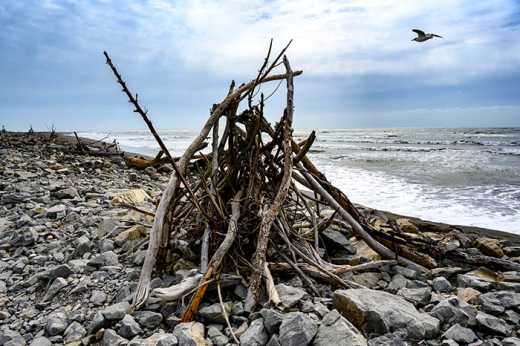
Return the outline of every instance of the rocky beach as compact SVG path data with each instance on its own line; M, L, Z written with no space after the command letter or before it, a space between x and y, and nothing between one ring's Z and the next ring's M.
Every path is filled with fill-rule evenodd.
M146 252L148 237L157 203L172 171L171 165L165 164L140 170L129 167L121 156L81 154L71 151L73 139L62 135L52 140L43 139L49 134L7 134L0 136L0 345L161 345L242 345L246 346L413 345L468 345L509 346L520 345L520 242L517 236L507 233L437 224L384 213L366 208L359 208L376 228L396 222L402 231L410 235L425 232L440 234L448 231L455 235L450 244L451 251L459 248L503 266L502 270L490 270L477 264L461 265L447 259L428 272L422 272L388 259L384 260L362 243L354 239L348 225L335 225L322 231L323 243L329 259L348 258L350 268L337 274L353 288L340 287L317 277L303 276L276 263L269 263L280 303L272 304L264 292L260 300L262 307L251 314L243 308L248 286L240 276L222 277L220 284L210 283L205 299L192 322L181 322L181 313L188 303L184 297L192 292L185 291L182 298L171 302L155 298L168 288L178 288L191 279L199 280L200 243L189 243L180 239L171 239L173 254L167 269L153 278L150 287L153 293L143 308L133 311L131 304Z

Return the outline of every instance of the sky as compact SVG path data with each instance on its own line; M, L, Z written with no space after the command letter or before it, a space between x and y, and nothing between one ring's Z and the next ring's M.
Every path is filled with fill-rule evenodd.
M47 130L53 125L58 130L143 129L144 125L132 110L105 63L102 51L107 50L133 92L138 94L156 127L162 129L199 128L208 116L211 105L220 101L226 94L230 81L245 82L255 77L265 55L270 39L274 38L274 48L279 49L293 39L287 54L293 68L305 71L295 80L295 128L419 127L501 127L520 126L520 0L429 0L413 1L361 0L339 1L294 0L198 1L150 0L0 0L0 123L10 130L27 130L31 125L37 130ZM268 119L278 118L283 110L284 89L280 88L265 108ZM413 27L444 36L422 43L413 42ZM263 86L261 91L267 95L277 86L273 84Z

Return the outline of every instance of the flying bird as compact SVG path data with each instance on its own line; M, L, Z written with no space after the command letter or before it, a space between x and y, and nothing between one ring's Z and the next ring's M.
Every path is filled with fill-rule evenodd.
M416 33L418 36L411 41L423 42L431 39L435 37L443 38L442 37L442 36L431 33L426 34L424 31L416 29L411 30Z

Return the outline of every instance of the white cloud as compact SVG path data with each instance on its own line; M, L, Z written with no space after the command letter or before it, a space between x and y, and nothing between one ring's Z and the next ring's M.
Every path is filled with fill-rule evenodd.
M352 76L368 74L428 76L429 84L455 84L472 77L518 70L520 63L520 42L518 32L506 26L520 6L513 0L476 1L460 0L404 0L397 3L384 0L319 1L311 0L249 0L228 0L224 1L198 0L189 1L155 0L144 1L100 0L90 1L47 0L28 6L27 11L34 14L30 25L37 25L44 30L57 25L80 55L81 50L92 46L106 48L114 47L129 58L139 61L154 59L167 66L175 59L196 70L202 70L228 77L252 76L262 61L270 38L274 38L276 47L280 49L291 37L294 41L289 53L294 67L304 69L307 75L334 76ZM446 36L421 44L410 41L415 35L409 30L416 27ZM44 56L73 54L74 50L55 49L51 46L40 49ZM52 17L61 12L62 16Z

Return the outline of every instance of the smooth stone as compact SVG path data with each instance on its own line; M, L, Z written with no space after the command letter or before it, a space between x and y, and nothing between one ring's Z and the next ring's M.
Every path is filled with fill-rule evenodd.
M374 333L380 335L402 329L406 330L409 338L416 339L427 339L435 337L439 332L439 320L425 313L421 313L416 309L414 305L408 302L404 298L383 291L379 291L368 289L350 289L346 290L338 290L334 292L334 304L337 310L358 328L368 334Z

